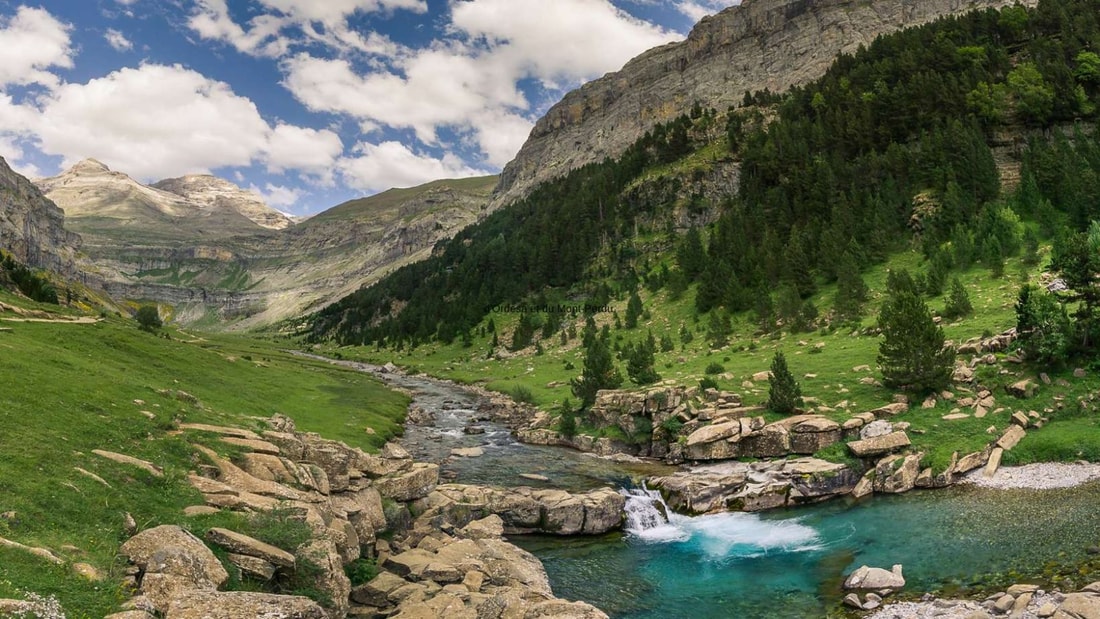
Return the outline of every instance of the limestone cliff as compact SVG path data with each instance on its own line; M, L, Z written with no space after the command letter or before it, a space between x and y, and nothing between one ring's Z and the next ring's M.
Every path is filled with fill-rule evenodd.
M1011 5L1015 0L748 0L698 23L686 40L653 49L628 62L621 70L592 81L567 95L538 121L516 158L505 167L490 208L502 207L528 194L538 184L586 164L619 154L656 124L680 116L697 101L704 106L722 110L741 101L745 93L762 90L781 91L821 76L839 53L852 52L883 34L970 10ZM1034 6L1038 0L1023 0L1022 4Z
M31 267L49 270L69 276L76 272L75 259L81 240L79 236L64 229L65 218L62 210L42 194L37 187L24 177L13 171L4 159L0 157L0 247L14 255L18 260Z

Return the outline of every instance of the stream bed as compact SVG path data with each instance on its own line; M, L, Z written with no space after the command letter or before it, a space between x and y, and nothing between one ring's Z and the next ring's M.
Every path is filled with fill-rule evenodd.
M863 564L880 567L903 563L908 592L964 589L990 574L1016 571L1033 574L1047 562L1084 559L1086 548L1100 543L1100 482L1053 490L996 490L965 486L895 495L878 495L862 501L837 500L813 506L755 514L733 513L688 517L658 509L659 496L638 486L645 476L668 473L670 466L613 462L562 448L530 446L516 442L506 427L481 417L477 411L479 396L453 384L424 377L377 372L377 367L343 362L373 373L412 394L415 405L434 416L434 424L408 423L401 444L419 460L438 462L445 477L461 483L555 487L574 491L612 484L628 495L626 531L597 537L513 536L509 540L541 558L557 596L591 602L614 618L771 619L821 618L839 601L843 576ZM449 455L452 448L482 447L483 456L468 458ZM522 478L521 474L544 475L546 482Z

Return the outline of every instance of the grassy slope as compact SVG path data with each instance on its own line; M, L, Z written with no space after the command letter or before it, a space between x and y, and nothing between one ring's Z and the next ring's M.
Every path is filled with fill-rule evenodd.
M15 519L0 519L0 537L57 550L68 544L81 550L60 553L73 561L86 561L112 576L105 582L93 585L22 551L0 550L0 597L20 597L20 590L58 596L71 617L100 617L117 609L117 584L121 575L114 555L122 538L122 512L129 511L141 526L179 522L200 532L219 519L187 519L180 513L183 506L201 503L201 496L182 481L197 461L188 440L215 440L211 437L168 435L174 421L223 423L257 427L255 418L282 412L295 419L300 428L373 450L397 431L408 400L363 374L292 357L266 343L231 337L199 338L175 332L171 341L138 331L131 322L112 319L93 325L0 322L12 332L0 332L0 490L0 512L15 511ZM142 457L166 468L163 480L90 454L96 448ZM159 389L183 390L199 398L199 406L156 393ZM74 471L80 467L105 478L111 489ZM153 412L157 419L146 419L141 410Z
M651 328L657 340L668 333L676 344L675 351L656 354L656 369L669 384L696 385L708 364L718 362L726 373L717 377L720 388L741 393L747 404L763 404L767 398L767 382L744 386L754 373L768 370L774 352L783 351L805 394L830 407L848 401L848 408L825 413L840 421L891 401L894 392L881 386L860 384L859 379L869 376L881 379L876 368L879 337L854 335L851 330L828 331L755 337L748 313L735 316L732 344L722 350L710 351L705 342L706 317L695 318L692 290L674 303L662 292L641 295L652 317L635 330L612 331L613 339L641 341ZM917 432L910 432L916 448L926 452L926 463L942 470L955 450L965 453L980 449L993 438L985 431L992 425L1003 431L1013 410L1038 410L1057 407L1056 397L1064 398L1068 410L1051 416L1054 421L1039 432L1032 432L1016 451L1005 455L1007 464L1053 459L1072 460L1084 457L1100 460L1100 428L1091 417L1079 417L1067 411L1076 406L1076 398L1100 387L1094 373L1085 380L1074 379L1069 368L1049 372L1052 378L1066 378L1069 387L1045 386L1034 400L1022 402L1006 394L1002 387L1026 376L1035 376L1038 369L1008 365L1004 375L995 367L978 366L979 382L993 391L999 406L1007 410L977 420L945 421L941 418L955 407L942 401L935 409L921 409L918 403L899 420L909 421ZM558 334L542 344L546 353L537 356L531 348L501 359L486 359L491 336L474 337L473 347L429 345L410 352L378 351L367 348L339 348L338 354L380 362L390 361L429 374L482 384L505 393L520 385L529 389L540 406L548 410L570 395L568 381L580 373L583 352L575 339L562 348ZM987 270L977 267L958 275L968 290L976 313L957 322L944 325L945 336L958 342L990 332L996 334L1015 325L1014 303L1021 275L1019 261L1010 259L1003 279L993 279ZM914 273L924 268L918 253L904 252L863 274L872 294L862 326L873 326L884 293L887 268L907 268ZM500 344L506 345L518 316L498 315L491 316L498 327ZM831 308L835 287L824 287L813 300L823 316ZM694 341L682 348L678 334L682 324L694 331ZM846 457L844 449L833 448L820 455L834 460ZM926 299L933 311L943 310L944 298ZM612 303L621 317L625 311L626 297ZM612 315L597 315L597 324L615 322ZM825 344L818 354L811 352L818 343ZM853 370L869 364L871 372ZM1027 274L1035 280L1038 270Z

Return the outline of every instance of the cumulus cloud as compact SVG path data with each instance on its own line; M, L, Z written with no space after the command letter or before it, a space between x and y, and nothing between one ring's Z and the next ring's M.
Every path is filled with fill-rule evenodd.
M197 5L188 22L189 27L203 38L227 42L240 52L255 56L278 57L286 53L290 45L290 40L279 33L290 23L288 19L272 15L260 15L250 20L246 29L232 20L225 0L198 0Z
M452 3L451 38L421 50L411 50L393 59L390 69L361 72L345 58L325 58L302 52L283 61L284 85L311 110L349 115L368 127L379 126L413 130L420 142L435 145L439 129L450 128L473 135L486 162L499 167L512 158L529 133L535 112L517 85L521 80L534 78L552 89L567 86L621 67L628 59L649 48L680 36L629 16L605 0L469 0Z
M12 18L0 18L0 86L15 84L41 84L49 87L59 83L58 77L47 70L52 67L71 68L73 64L73 50L70 43L70 26L59 21L44 9L20 6Z
M105 32L105 38L109 45L117 51L126 51L132 49L133 44L121 31L111 28Z
M731 6L736 6L741 4L741 0L686 0L677 2L676 6L679 11L694 21L698 21L706 16L715 14Z
M440 158L414 152L405 145L395 141L387 141L380 144L359 143L355 148L355 156L342 159L338 164L344 182L349 186L368 193L376 192L395 187L409 187L444 178L457 178L484 175L488 172L472 168L456 157L448 154Z
M287 125L269 126L250 99L235 94L228 85L178 65L145 64L137 68L125 68L84 84L63 84L41 100L34 132L42 152L61 155L67 165L90 155L145 181L192 172L206 172L222 166L246 166L258 160L275 169L300 168L315 172L331 166L342 150L338 136L327 130L321 131ZM300 153L290 152L301 145Z
M303 191L299 189L277 185L270 183L266 183L262 189L253 184L249 185L249 191L257 195L269 206L275 208L294 206L303 196Z

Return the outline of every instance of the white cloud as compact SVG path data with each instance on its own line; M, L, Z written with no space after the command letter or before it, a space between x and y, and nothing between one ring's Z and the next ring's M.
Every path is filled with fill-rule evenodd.
M552 88L569 86L618 68L640 52L680 36L634 18L603 0L467 0L452 2L450 38L420 50L408 50L392 59L392 69L361 73L345 58L321 58L305 52L283 60L284 85L311 110L349 115L370 129L379 126L413 130L421 142L435 146L439 129L446 128L472 134L486 162L499 167L512 158L529 133L534 112L517 85L520 80L533 78Z
M243 53L256 56L271 57L278 57L286 53L290 45L290 41L279 33L290 23L287 19L271 15L260 15L249 21L249 30L245 29L232 20L225 0L198 0L197 5L188 22L189 27L205 39L226 41Z
M439 158L413 152L406 146L396 141L387 141L380 144L361 143L355 147L356 157L342 159L338 165L344 182L349 186L367 193L371 193L395 187L409 187L444 178L457 178L482 175L489 173L472 168L450 153Z
M427 11L426 0L260 0L260 3L301 21L314 21L330 24L344 21L348 16L359 12L366 13L384 11L409 10L421 14Z
M132 49L133 43L121 32L115 29L111 28L105 32L105 38L109 45L117 51L126 51Z
M697 22L706 16L715 14L731 6L736 6L741 4L741 0L684 0L676 3L677 9L692 20Z
M329 185L333 182L332 172L334 164L343 152L344 146L339 136L331 130L318 130L279 123L271 133L266 150L268 170L275 172L281 172L287 169L299 170L316 177L322 184Z
M271 169L294 169L321 177L328 173L343 149L338 136L327 130L320 131L284 124L271 128L250 99L236 95L228 85L178 65L145 64L137 68L125 68L84 84L64 84L39 100L40 108L14 106L0 98L0 131L13 132L12 123L22 121L32 129L42 153L61 155L67 165L85 157L94 157L145 181L229 166L245 166L261 161Z
M300 200L304 192L299 189L266 183L263 189L260 188L253 184L249 186L249 191L257 195L269 206L275 208L292 206Z
M59 83L58 77L45 69L52 67L71 68L73 64L73 50L70 43L70 26L59 21L44 9L20 6L12 18L0 18L0 86L11 84L41 84L49 87Z

